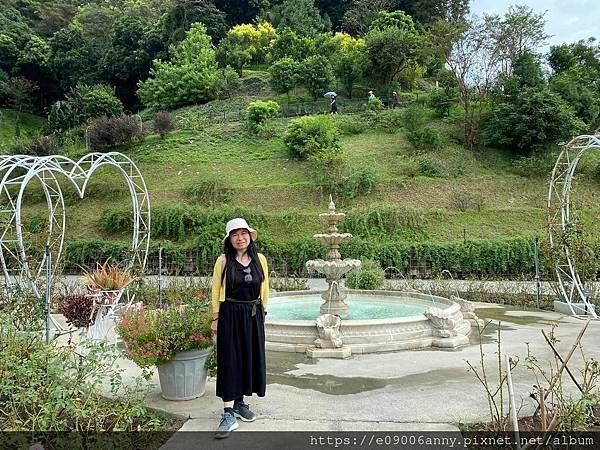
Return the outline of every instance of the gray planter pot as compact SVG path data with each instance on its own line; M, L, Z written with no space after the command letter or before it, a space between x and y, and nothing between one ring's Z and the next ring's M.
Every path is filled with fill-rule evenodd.
M212 352L213 347L203 350L196 350L181 352L176 354L173 360L163 365L158 366L159 378L162 393L161 394L164 399L169 400L180 401L193 399L202 396L205 391L207 376L207 372L205 368L205 363Z

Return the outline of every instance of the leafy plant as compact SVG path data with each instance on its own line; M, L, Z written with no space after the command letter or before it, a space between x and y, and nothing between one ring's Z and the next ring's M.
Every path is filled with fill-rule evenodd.
M65 316L68 323L76 327L87 327L93 323L98 310L95 308L93 298L87 295L77 295L77 294L64 297L58 302L58 311Z
M372 290L381 289L384 283L384 273L380 266L377 262L370 259L361 259L361 269L352 270L346 277L346 284L349 288L354 289Z
M148 388L142 377L135 378L124 385L122 375L124 369L114 366L120 352L112 345L104 343L98 344L81 344L87 357L83 358L72 346L48 346L39 337L21 332L13 327L7 314L0 311L0 421L0 428L4 430L58 432L76 431L74 435L69 434L69 443L65 447L86 447L85 443L77 441L78 432L159 430L164 427L165 421L145 408L144 401ZM109 401L99 387L106 381L114 400Z
M245 117L247 129L254 133L258 133L266 124L269 119L275 117L279 114L280 108L277 102L270 100L264 101L258 100L249 104L245 113Z
M102 291L121 290L127 287L137 279L130 274L129 269L109 264L107 260L105 263L101 264L98 262L94 270L84 270L83 275L89 288Z
M284 137L284 143L292 155L296 157L305 159L326 149L338 149L339 133L332 120L329 116L311 116L293 120L287 127Z
M197 299L191 299L190 303L183 305L175 305L165 306L159 309L152 309L145 307L127 310L117 325L117 330L124 342L128 357L141 367L148 367L157 366L168 362L179 352L198 349L205 349L213 346L211 329L212 315L207 297Z

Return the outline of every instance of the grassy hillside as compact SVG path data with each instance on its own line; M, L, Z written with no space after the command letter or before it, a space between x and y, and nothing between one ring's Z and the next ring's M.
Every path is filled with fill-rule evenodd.
M15 136L15 129L16 111L13 110L0 108L0 149L7 151L8 146ZM21 136L26 136L33 135L39 132L45 123L45 119L41 117L26 113L21 113Z
M403 240L443 242L468 238L494 239L545 234L547 184L553 157L540 161L518 160L507 152L491 148L483 148L474 152L464 149L455 138L460 135L460 118L432 119L432 123L444 134L445 143L440 151L417 152L408 141L402 127L391 133L372 126L357 134L342 134L341 144L348 166L355 169L366 166L373 168L380 179L373 194L351 199L337 197L336 202L340 210L356 215L363 211L375 211L388 207L402 208L399 214L415 215L417 225L395 230L386 238ZM211 105L174 111L181 128L163 139L151 134L144 141L120 150L130 155L144 174L154 208L179 204L195 206L184 190L207 181L216 182L219 188L231 191L227 207L239 207L261 212L268 219L262 224L261 235L280 241L309 237L325 228L317 215L327 209L327 200L317 189L310 164L290 157L283 143L283 132L290 119L276 119L273 136L269 139L248 135L241 122L211 123L205 116ZM94 177L85 200L80 200L70 194L68 231L71 238L127 238L127 232L109 233L100 223L105 210L129 207L129 196L115 171L105 168ZM598 230L600 184L594 174L600 158L591 155L582 161L572 197L576 208L581 211L587 234L594 235ZM25 216L31 218L43 215L45 206L33 185ZM348 130L348 122L365 120L359 115L341 115L335 118L342 130ZM236 111L246 100L219 101L218 109ZM84 148L67 151L74 158L85 154ZM187 236L178 242L184 243L194 236Z

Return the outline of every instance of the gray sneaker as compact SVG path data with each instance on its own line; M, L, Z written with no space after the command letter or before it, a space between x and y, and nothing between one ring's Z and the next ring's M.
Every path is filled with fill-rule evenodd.
M252 422L257 418L256 414L249 409L249 405L242 401L233 405L233 409L236 417L240 418L243 422Z
M231 432L239 427L239 425L234 415L229 412L225 412L222 416L220 423L215 433L215 438L220 439L228 437Z

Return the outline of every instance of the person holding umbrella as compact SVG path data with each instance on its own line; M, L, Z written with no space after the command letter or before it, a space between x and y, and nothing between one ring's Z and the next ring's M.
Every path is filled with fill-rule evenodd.
M335 92L331 91L325 94L325 97L329 97L330 99L330 114L332 115L337 114L337 103L336 99L337 95Z

